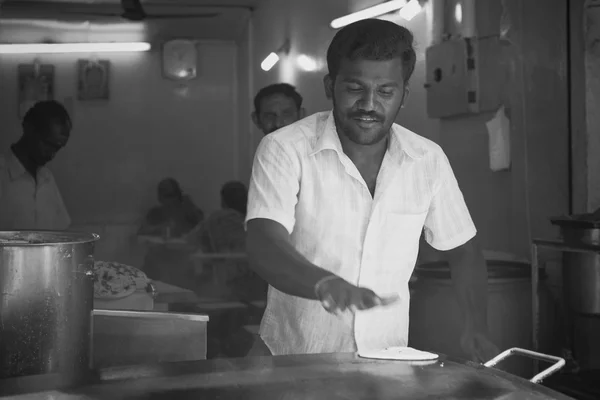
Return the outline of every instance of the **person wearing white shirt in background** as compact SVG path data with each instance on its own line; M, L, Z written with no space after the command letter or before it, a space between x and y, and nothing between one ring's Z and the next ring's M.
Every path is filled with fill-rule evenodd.
M260 327L260 337L247 355L270 355L345 352L382 349L392 346L408 346L409 280L415 266L421 232L434 248L444 251L450 264L457 295L465 317L461 346L475 361L487 360L499 352L488 338L487 317L487 268L476 238L476 230L446 155L438 145L394 123L408 95L408 82L416 63L412 34L405 28L389 21L366 19L346 26L336 34L327 51L328 74L324 79L326 95L333 100L333 111L315 114L263 137L255 155L250 186L247 218L247 250L252 267L270 284L267 305Z
M65 230L70 226L71 221L52 173L46 166L68 142L72 126L68 111L57 101L40 101L28 110L22 121L23 135L5 154L0 155L0 230Z

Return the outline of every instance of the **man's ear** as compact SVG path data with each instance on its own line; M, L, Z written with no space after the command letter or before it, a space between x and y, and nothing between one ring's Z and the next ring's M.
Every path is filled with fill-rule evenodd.
M254 124L260 129L259 121L257 113L253 111L251 114L251 117Z
M404 108L406 104L410 94L410 89L407 85L404 90L404 95L402 101L401 107Z
M328 74L324 76L323 80L326 98L328 99L332 99L333 97L333 84L334 84L333 80L330 76L329 74Z

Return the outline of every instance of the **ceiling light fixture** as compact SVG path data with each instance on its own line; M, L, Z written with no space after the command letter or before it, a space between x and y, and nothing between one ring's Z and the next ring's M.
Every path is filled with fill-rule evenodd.
M405 6L408 2L405 0L392 0L379 4L333 20L329 25L334 29L338 29L345 26L360 20L378 17L388 13L396 11Z
M422 7L419 2L419 0L410 0L405 6L401 8L399 12L399 16L408 21L412 20L413 18L421 12L422 8Z
M0 54L38 54L61 53L92 53L115 52L142 52L151 50L151 44L144 42L109 42L107 43L49 43L27 44L0 44Z
M271 52L261 63L261 69L265 71L269 71L276 65L280 58L280 55L288 54L290 50L290 42L287 38L283 45L275 52Z

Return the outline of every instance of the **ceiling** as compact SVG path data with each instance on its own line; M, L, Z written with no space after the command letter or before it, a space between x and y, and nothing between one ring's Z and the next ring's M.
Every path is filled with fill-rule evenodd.
M217 6L224 7L229 7L233 6L238 7L254 7L262 0L141 0L142 4L157 4L188 5L205 7L209 6L213 7ZM59 3L82 4L108 4L117 5L121 2L118 0L0 0L0 3L46 3L55 4Z
M154 40L160 37L184 36L199 39L233 40L240 39L252 11L263 0L141 0L147 15L191 15L201 13L217 14L209 18L201 18L191 17L183 19L148 19L143 21L147 35L146 40ZM26 31L29 27L52 22L55 27L57 23L69 30L84 29L83 26L107 25L116 26L117 31L120 25L131 25L131 22L123 19L118 16L122 11L119 0L0 0L0 25L12 25L11 31ZM15 35L3 35L1 42L21 41ZM107 13L116 16L98 16ZM6 33L10 33L5 29L1 29Z

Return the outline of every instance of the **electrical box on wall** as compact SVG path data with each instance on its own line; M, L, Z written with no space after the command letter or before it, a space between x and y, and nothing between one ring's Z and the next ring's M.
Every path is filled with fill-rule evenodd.
M451 39L429 47L426 51L426 74L427 110L430 118L444 118L467 114L473 114L496 110L502 103L505 80L505 73L502 47L499 36L494 36L483 38L467 38Z

